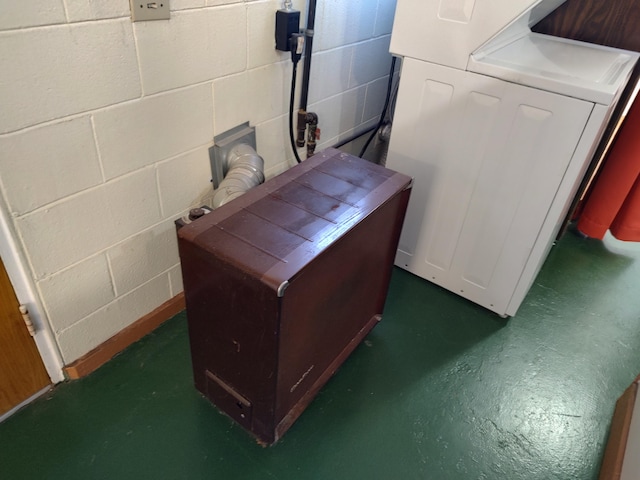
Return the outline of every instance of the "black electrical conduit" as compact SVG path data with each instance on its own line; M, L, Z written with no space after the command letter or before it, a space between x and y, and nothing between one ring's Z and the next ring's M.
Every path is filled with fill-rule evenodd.
M289 114L289 133L292 149L297 162L301 163L300 157L297 151L297 146L301 147L305 145L305 135L307 124L307 114L306 110L308 101L308 96L314 31L315 26L316 6L317 0L309 0L307 24L304 34L305 38L305 43L304 48L305 54L301 96L297 127L298 133L297 142L293 133L294 113L295 89L297 77L297 65L300 58L300 52L297 51L299 43L296 35L290 41L290 46L293 65ZM317 124L317 116L314 115L316 124Z
M304 31L305 43L305 53L300 102L297 119L297 130L296 145L302 148L305 144L305 136L309 124L309 142L307 146L307 158L313 155L315 148L318 119L317 115L312 113L307 112L308 97L309 89L311 66L313 51L313 41L315 25L316 9L316 0L309 0L308 9L307 24Z
M316 8L316 0L309 0L309 6L306 29L304 33L305 37L305 50L304 67L302 83L302 88L300 102L300 110L306 112L307 106L312 55L313 49L313 40L315 24Z

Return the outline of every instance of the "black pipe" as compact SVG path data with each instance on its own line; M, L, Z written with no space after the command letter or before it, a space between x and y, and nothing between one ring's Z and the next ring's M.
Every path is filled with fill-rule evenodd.
M340 148L349 143L360 138L361 137L377 129L377 125L368 128L362 131L352 135L347 138L344 139L332 146L332 148Z
M306 29L305 30L305 52L303 78L300 105L300 110L307 110L309 84L313 46L313 40L315 24L316 8L316 0L309 0L309 6Z
M312 56L313 50L313 40L315 24L316 8L316 0L309 0L307 23L304 33L305 37L305 53L302 84L301 90L300 107L298 112L296 146L303 147L306 141L305 135L309 121L306 109L307 109Z

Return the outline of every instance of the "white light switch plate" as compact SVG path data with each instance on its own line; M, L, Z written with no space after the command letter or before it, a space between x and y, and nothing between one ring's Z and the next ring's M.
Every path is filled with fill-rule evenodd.
M168 20L170 17L170 13L169 0L157 0L153 1L149 0L130 0L130 4L132 13L132 21L136 22L139 21L162 20Z

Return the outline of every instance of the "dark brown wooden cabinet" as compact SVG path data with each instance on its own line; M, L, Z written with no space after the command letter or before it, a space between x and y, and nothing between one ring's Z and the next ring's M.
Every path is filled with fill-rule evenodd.
M640 3L636 0L568 0L539 23L533 27L533 31L541 33L629 50L640 51L640 29L638 25L640 21Z
M220 409L266 444L274 443L288 429L325 383L364 337L381 318L398 241L410 192L411 178L333 149L322 152L231 202L179 230L179 245L185 289L195 386Z

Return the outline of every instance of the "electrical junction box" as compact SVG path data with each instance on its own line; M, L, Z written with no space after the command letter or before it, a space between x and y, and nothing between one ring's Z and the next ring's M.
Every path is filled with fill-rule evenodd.
M296 10L290 9L288 10L278 10L276 13L276 24L275 31L276 49L283 51L290 51L290 47L289 40L293 34L299 33L300 29L299 25L300 23L300 12Z
M265 444L275 443L294 422L323 386L367 334L381 319L393 265L393 261L410 193L411 178L334 149L329 148L180 229L178 239L184 284L195 387L221 410Z

